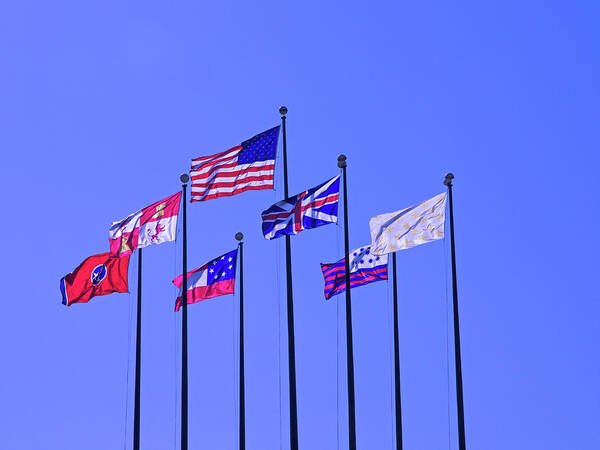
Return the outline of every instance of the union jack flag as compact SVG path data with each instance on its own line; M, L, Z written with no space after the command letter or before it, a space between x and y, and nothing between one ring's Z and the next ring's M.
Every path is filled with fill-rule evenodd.
M322 184L289 198L279 202L262 212L262 228L265 239L271 240L286 235L294 235L305 229L309 229L337 222L340 177L339 175Z

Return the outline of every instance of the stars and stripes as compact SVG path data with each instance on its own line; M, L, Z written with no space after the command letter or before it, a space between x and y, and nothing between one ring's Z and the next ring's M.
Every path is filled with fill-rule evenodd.
M339 175L322 184L289 198L279 202L262 212L262 229L265 238L271 240L286 235L294 235L305 229L309 229L337 222L340 178Z
M238 146L214 155L193 159L190 174L192 182L191 187L191 202L203 201L216 198L235 195L250 190L272 189L274 185L274 172L277 144L280 126L276 126L243 142Z
M200 267L187 273L187 303L192 304L202 300L219 296L234 293L237 256L237 249L212 260ZM176 305L175 309L177 312L182 304L182 294L181 290L176 300ZM183 276L181 275L173 280L174 284L181 289L183 281Z
M372 254L370 246L366 246L355 250L350 253L350 287L352 288L382 280L388 280L387 269L387 255L376 256ZM335 263L321 264L321 268L325 283L324 292L326 300L345 291L346 286L345 267L345 258Z

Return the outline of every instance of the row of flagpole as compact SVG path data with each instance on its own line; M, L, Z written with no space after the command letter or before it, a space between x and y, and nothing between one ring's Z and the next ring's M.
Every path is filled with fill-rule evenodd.
M134 450L139 450L140 436L140 392L141 370L141 310L142 288L142 250L141 247L138 251L138 272L137 295L137 307L136 330L136 356L135 379L134 415Z
M239 364L240 366L239 373L239 450L245 450L245 381L244 358L244 311L243 307L244 297L243 260L243 234L239 232L234 236L239 242L238 246L239 252L239 268L240 279L239 284L240 288L239 293Z
M292 269L291 252L291 237L288 233L285 237L286 270L287 314L288 340L288 366L289 386L290 450L298 450L299 445L298 440L297 411L295 350L294 314L293 295ZM287 107L283 106L279 109L281 115L282 127L283 170L284 176L284 198L289 198L288 183L287 156L287 138L286 121Z
M448 189L450 220L450 234L452 277L453 299L453 321L455 352L455 376L457 404L457 424L458 430L459 450L466 450L466 444L464 414L463 389L462 370L459 321L458 298L458 293L456 267L456 261L454 231L453 196L452 188L454 176L452 173L448 173L445 178L444 183Z
M343 194L344 216L344 245L345 277L346 321L347 366L347 383L348 405L348 418L349 450L356 450L355 410L354 370L353 344L352 327L351 294L350 271L350 260L349 256L350 252L349 243L348 205L347 192L347 164L345 155L338 156L338 167L342 169L343 175Z
M345 281L348 420L348 450L356 450L356 432L353 343L352 330L352 313L350 275L350 260L347 179L347 157L341 154L338 158L338 167L342 170L343 182ZM187 186L189 179L188 174L182 174L180 178L182 185L183 213L182 238L182 282L181 291L184 297L182 302L181 371L181 423L180 436L181 450L188 450L188 353L187 330ZM452 278L455 368L456 374L457 420L459 450L466 450L459 321L452 188L453 174L447 174L444 183L448 190L449 205ZM288 233L285 237L288 344L288 360L290 424L290 450L299 450L297 417L294 318L291 248L290 236ZM394 383L396 446L397 450L402 450L402 428L398 310L397 275L396 254L392 253L393 284L394 348ZM135 388L133 450L140 450L140 399L141 377L141 310L142 288L142 249L138 247L138 281L137 304ZM239 356L240 366L239 389L239 450L245 450L245 395L244 362L243 269L243 233L238 233L234 236L238 242L240 265L240 326ZM279 108L282 124L283 173L284 197L289 198L288 185L286 124L287 107Z
M395 418L396 440L396 446L397 450L401 450L403 446L402 431L401 399L400 378L399 335L398 308L397 275L397 269L396 254L392 253L392 263L393 267L392 271L393 299L393 329L394 341L393 345L394 349L394 376Z
M182 238L183 249L182 256L182 284L181 291L183 296L182 301L182 364L181 369L182 375L181 386L181 434L180 441L182 450L188 450L188 360L187 337L187 243L187 211L186 190L189 177L187 174L182 174L180 178L182 185L183 215Z

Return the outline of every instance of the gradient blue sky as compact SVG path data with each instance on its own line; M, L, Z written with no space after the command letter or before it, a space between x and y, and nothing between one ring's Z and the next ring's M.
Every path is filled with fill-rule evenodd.
M5 207L2 274L0 447L7 449L131 449L135 260L130 264L130 294L115 294L68 308L61 305L57 281L89 255L106 251L109 223L180 189L179 174L187 170L190 158L215 153L279 123L278 106L288 105L290 188L292 194L335 176L337 154L348 154L351 247L369 242L368 220L373 215L406 207L441 192L444 173L455 172L455 205L467 439L469 449L600 449L600 397L598 253L599 36L600 3L589 1L337 2L98 2L25 0L4 5L0 19L0 117L2 158L0 181ZM189 261L192 268L235 247L234 232L246 233L247 448L259 450L288 449L287 363L283 240L265 242L260 231L260 211L282 198L281 165L277 168L277 191L252 192L189 206ZM449 316L448 243L441 241L398 253L399 271L402 383L405 449L457 449L452 346ZM342 228L332 225L293 237L300 448L330 450L347 446L343 302L323 300L320 264L341 258ZM176 292L170 281L180 270L180 242L153 247L144 253L142 448L166 450L177 446L180 317L172 312ZM237 296L226 296L190 307L190 449L236 449ZM363 450L393 448L391 283L381 282L353 291L358 447Z

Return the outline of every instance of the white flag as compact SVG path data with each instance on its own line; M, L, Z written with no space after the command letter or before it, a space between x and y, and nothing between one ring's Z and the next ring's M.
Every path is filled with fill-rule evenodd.
M446 207L447 193L442 193L413 207L402 210L373 217L369 223L372 240L372 253L376 255L382 255L405 249L436 240L444 238L445 211Z

